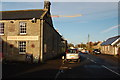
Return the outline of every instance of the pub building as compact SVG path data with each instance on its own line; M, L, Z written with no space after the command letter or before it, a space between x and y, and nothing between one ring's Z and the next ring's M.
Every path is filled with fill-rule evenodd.
M63 42L65 41L59 33L55 29L53 26L50 10L50 5L52 4L48 1L44 1L44 9L38 9L24 10L6 11L1 11L0 14L2 14L2 17L0 21L0 36L2 48L1 49L3 57L3 61L23 61L23 62L27 60L26 55L30 55L30 59L32 56L32 62L42 62L44 61L52 58L58 56L66 50L62 48L66 48L66 42L64 45Z

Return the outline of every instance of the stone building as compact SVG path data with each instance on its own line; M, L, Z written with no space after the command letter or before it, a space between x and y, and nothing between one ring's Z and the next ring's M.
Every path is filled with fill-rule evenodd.
M61 51L62 48L61 43L63 41L61 37L62 37L54 28L52 23L52 19L50 15L50 7L51 3L49 1L45 1L44 4L44 9L40 9L26 10L6 11L1 11L0 14L2 14L2 17L0 21L0 36L2 40L2 51L4 58L4 60L13 61L26 61L26 55L30 55L33 56L32 60L33 62L37 62L41 61L41 62L59 55L64 51Z

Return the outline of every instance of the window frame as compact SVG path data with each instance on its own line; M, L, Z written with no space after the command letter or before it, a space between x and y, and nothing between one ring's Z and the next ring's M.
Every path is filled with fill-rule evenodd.
M27 42L26 41L18 41L19 54L26 54L26 48ZM20 47L20 43L21 42L25 42L25 46L24 45L21 44L21 46L24 46L24 47ZM25 49L21 51L20 50L20 49ZM25 51L24 52L24 50L25 50Z
M20 35L26 35L27 34L27 23L23 21L19 22L19 33ZM23 25L20 24L23 24ZM22 29L23 29L23 32ZM26 32L24 33L24 32ZM23 26L24 25L24 26ZM25 30L24 30L25 29Z
M0 30L0 35L4 35L4 27L5 29L4 25L6 25L2 22L0 22L0 27L1 25Z

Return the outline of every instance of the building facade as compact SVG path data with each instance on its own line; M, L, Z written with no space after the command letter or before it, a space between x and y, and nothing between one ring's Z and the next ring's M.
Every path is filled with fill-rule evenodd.
M120 36L114 36L116 37L112 37L108 39L101 44L101 50L102 54L115 55L119 55L120 54L119 50L120 52Z
M94 49L100 49L101 51L101 43L103 42L99 41L97 42L95 42L92 47Z
M52 20L50 16L50 7L51 3L49 1L45 1L44 4L44 9L25 10L9 11L1 11L0 14L2 14L2 17L0 21L0 36L2 40L2 51L4 58L3 58L4 60L13 61L26 61L27 58L26 55L30 55L32 56L32 60L33 62L37 62L41 61L42 62L48 59L52 58L61 54L62 53L61 48L63 47L59 45L61 45L62 37L54 28L52 22Z

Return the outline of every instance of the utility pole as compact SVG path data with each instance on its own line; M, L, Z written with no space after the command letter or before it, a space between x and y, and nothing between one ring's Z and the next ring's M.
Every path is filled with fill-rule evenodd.
M90 53L90 44L89 43L90 35L88 33L88 50Z
M90 36L88 33L88 41L89 43Z

